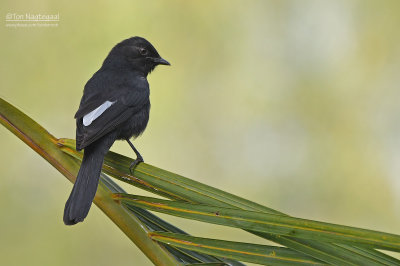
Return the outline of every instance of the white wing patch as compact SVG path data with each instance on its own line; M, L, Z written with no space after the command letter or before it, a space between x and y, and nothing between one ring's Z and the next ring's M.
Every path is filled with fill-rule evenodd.
M84 126L88 126L96 119L113 104L116 102L114 101L115 102L106 101L101 105L91 112L87 114L83 117L83 124Z

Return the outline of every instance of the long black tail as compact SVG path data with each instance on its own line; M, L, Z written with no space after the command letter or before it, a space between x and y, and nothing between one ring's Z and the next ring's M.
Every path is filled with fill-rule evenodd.
M88 214L93 200L96 193L101 170L104 158L105 155L115 140L114 134L109 134L91 144L84 149L84 154L81 166L71 193L65 205L63 221L67 225L73 225L84 220Z

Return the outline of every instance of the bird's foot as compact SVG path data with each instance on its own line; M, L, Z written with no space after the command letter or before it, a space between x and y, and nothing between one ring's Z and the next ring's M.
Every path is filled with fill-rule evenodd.
M139 163L144 162L143 158L141 157L139 157L135 159L130 165L129 169L131 174L133 175L133 171L134 169Z

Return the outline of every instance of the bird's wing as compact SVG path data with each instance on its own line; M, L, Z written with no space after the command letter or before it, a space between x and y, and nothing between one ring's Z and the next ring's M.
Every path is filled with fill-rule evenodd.
M98 107L89 113L83 116L83 124L84 126L88 126L103 113L113 104L117 101L108 101L108 100L106 101Z
M99 99L95 101L81 102L81 106L75 116L77 125L76 136L76 146L77 150L83 149L87 146L113 130L117 129L120 125L126 121L137 112L145 105L149 102L149 94L148 83L146 82L145 84L137 86L133 88L119 89L112 98L108 100ZM92 103L96 101L96 105Z
M84 116L93 111L97 108L101 106L104 102L108 101L112 102L115 101L115 98L108 94L105 95L97 94L88 99L85 99L85 94L82 98L80 106L74 117L75 118L79 118Z

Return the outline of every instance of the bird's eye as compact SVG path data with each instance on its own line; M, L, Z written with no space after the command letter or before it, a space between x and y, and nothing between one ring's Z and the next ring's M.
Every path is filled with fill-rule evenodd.
M148 54L148 50L147 50L144 48L140 48L139 51L141 55L147 55Z

